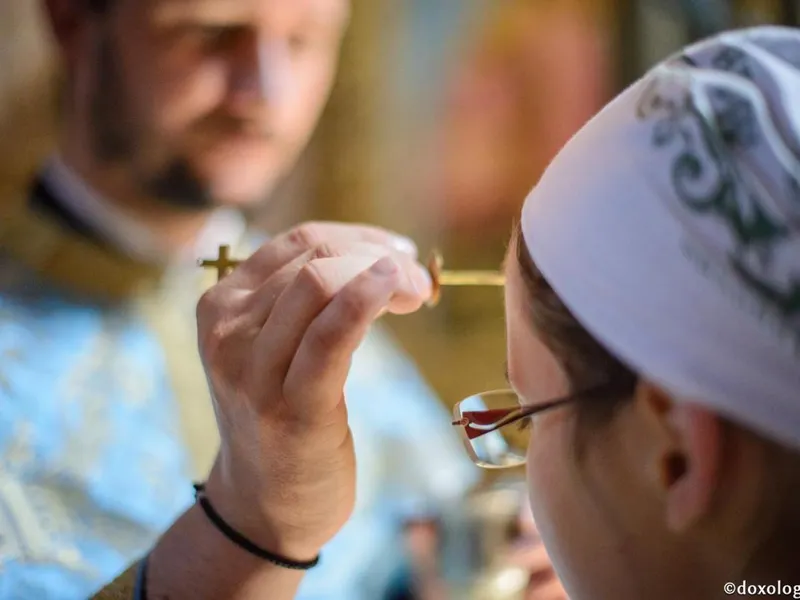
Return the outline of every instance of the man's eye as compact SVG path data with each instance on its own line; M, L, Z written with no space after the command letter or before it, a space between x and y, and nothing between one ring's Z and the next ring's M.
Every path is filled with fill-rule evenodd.
M234 37L238 29L234 27L223 25L210 25L198 24L185 27L183 31L184 35L193 41L198 42L206 46L217 46L225 43Z

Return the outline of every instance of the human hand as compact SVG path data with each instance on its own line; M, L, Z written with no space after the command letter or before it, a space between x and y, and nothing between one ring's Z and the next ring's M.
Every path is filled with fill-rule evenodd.
M383 230L364 226L314 223L302 225L266 244L202 297L197 310L199 347L212 393L221 439L221 451L205 488L210 501L228 523L261 546L296 560L310 560L349 518L355 499L355 461L343 390L353 355L373 321L383 312L406 313L417 310L432 292L426 270L417 262L414 244Z

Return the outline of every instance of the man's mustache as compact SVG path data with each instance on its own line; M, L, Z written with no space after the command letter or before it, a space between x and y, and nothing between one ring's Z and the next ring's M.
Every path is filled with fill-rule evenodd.
M194 129L202 137L223 137L235 135L246 135L261 138L265 141L273 141L279 136L273 125L264 119L243 117L230 115L217 114L209 117L198 123Z

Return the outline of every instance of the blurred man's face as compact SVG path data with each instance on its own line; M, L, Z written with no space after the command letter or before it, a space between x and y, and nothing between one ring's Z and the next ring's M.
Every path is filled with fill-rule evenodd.
M75 116L89 132L88 149L96 165L123 175L139 190L174 205L192 209L205 209L219 205L245 205L263 198L294 161L309 138L330 91L349 8L349 0L112 0L110 8L92 22L73 66Z

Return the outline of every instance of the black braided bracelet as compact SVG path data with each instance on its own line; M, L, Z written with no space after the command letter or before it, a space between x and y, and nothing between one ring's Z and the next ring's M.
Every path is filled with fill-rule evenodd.
M134 592L134 600L148 600L147 587L147 574L149 558L149 553L140 562L137 574Z
M279 555L262 548L249 540L226 523L213 507L206 496L204 484L194 484L196 500L208 518L215 527L232 542L250 554L284 568L296 570L308 570L316 566L320 560L320 555L309 561L296 561Z

